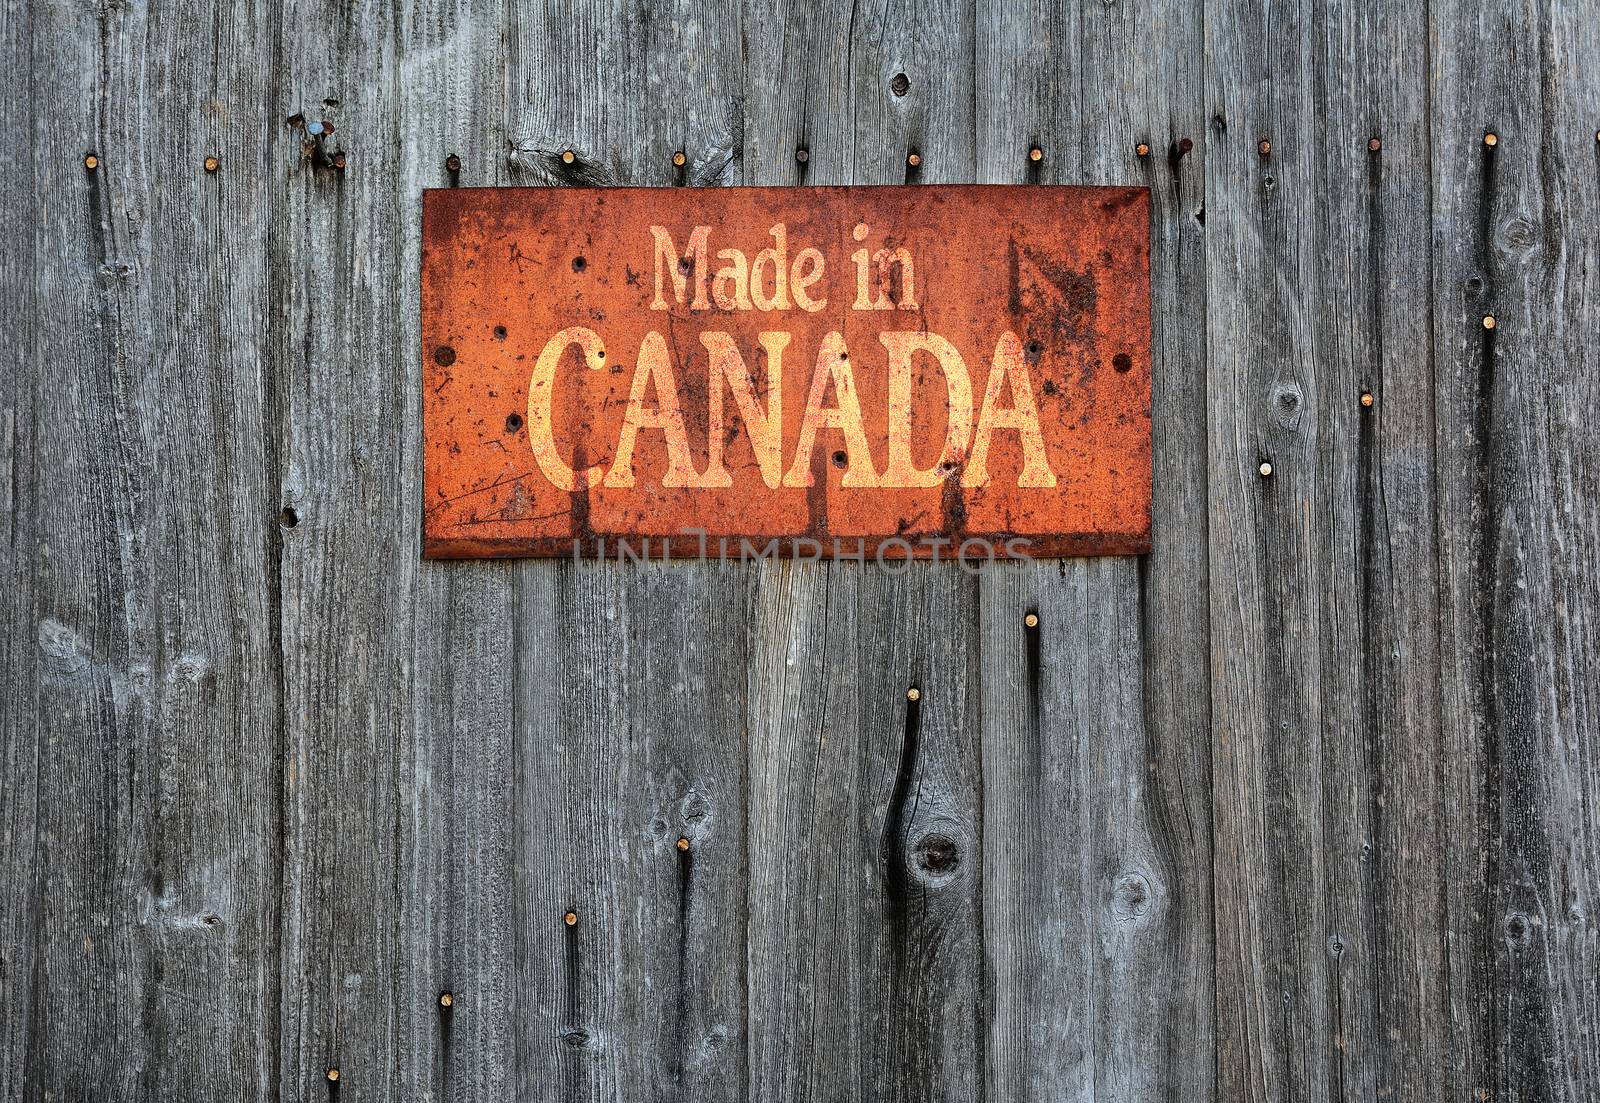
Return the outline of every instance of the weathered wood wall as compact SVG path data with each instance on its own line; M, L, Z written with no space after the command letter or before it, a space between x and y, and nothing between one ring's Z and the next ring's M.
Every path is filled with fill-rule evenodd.
M1590 426L1600 381L1600 17L1582 0L1300 0L654 2L62 0L0 7L6 93L1 397L0 1098L456 1100L1574 1100L1600 1088L1600 440ZM1148 183L1154 196L1156 549L1147 559L1049 562L973 575L925 564L898 576L856 564L725 566L420 561L417 308L419 189L447 185L937 183L941 181ZM336 123L319 156L305 160L295 116Z

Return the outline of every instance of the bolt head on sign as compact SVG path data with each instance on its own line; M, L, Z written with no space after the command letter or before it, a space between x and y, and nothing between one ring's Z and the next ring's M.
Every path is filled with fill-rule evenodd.
M989 558L1144 553L1151 543L1149 189L1039 186L923 186L914 187L661 189L441 189L424 192L422 295L425 554L431 557L598 555L747 555L950 558L975 539Z

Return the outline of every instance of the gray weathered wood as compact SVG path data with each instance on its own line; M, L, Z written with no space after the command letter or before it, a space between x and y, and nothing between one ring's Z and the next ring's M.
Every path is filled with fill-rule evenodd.
M994 572L983 580L983 633L986 928L995 1010L987 1067L992 1098L1204 1099L1212 1091L1211 898L1205 569L1204 426L1193 414L1204 402L1204 349L1191 335L1204 326L1205 286L1201 264L1201 150L1170 162L1166 151L1201 126L1198 13L1160 21L1148 5L1074 6L1043 3L987 10L979 47L979 179L996 182L1148 183L1152 188L1152 289L1154 316L1155 549L1142 569L1131 561L1046 563ZM1031 612L1040 618L1032 632L1022 619Z
M269 221L265 133L233 122L265 114L271 85L259 67L240 65L265 17L255 5L244 3L166 9L53 7L7 13L8 43L17 43L10 113L28 119L19 167L29 214L6 225L33 271L14 304L29 333L12 348L17 403L5 419L25 471L14 469L6 577L27 572L28 621L8 624L6 708L22 722L6 726L6 831L33 830L7 839L10 886L28 902L27 933L5 949L7 1004L19 1008L25 1036L6 1041L4 1084L26 1098L205 1096L227 1083L250 1095L271 1091L277 1018L278 732L274 391L266 345L267 287L259 252ZM225 155L228 171L206 175L204 152Z
M756 593L760 621L752 661L750 711L750 908L751 1098L975 1099L981 1090L980 802L977 772L976 684L972 684L976 582L954 568L916 568L901 575L842 563L767 568ZM748 39L745 158L749 183L896 183L971 179L972 15L965 4L940 4L907 11L885 3L825 10L807 4L753 4L746 24L775 30ZM906 164L912 150L922 155L920 170ZM908 78L903 96L893 90L899 74Z
M0 326L14 361L0 381L0 923L0 1096L25 1098L490 1099L1586 1099L1600 1067L1595 646L1587 622L1600 599L1600 458L1592 429L1600 194L1600 23L1567 0L1427 4L883 3L427 0L401 5L12 5L0 14L0 57L11 77ZM1008 566L977 579L950 565L429 563L419 561L418 222L422 187L964 182L1149 182L1153 201L1156 546L1149 558ZM295 115L336 125L308 159Z
M1597 442L1591 422L1597 345L1593 311L1600 85L1593 66L1576 63L1600 46L1592 13L1565 5L1510 3L1488 9L1441 1L1433 25L1457 47L1433 57L1434 350L1436 379L1441 685L1448 932L1447 972L1458 1065L1454 1091L1498 1099L1578 1099L1594 1095L1600 1030L1600 966L1593 919L1600 845L1600 777L1595 758L1596 643L1587 626L1596 606Z
M1325 1094L1413 1098L1430 1091L1444 1057L1431 1024L1443 1020L1439 776L1434 664L1432 396L1427 374L1426 289L1415 277L1429 249L1427 205L1416 182L1426 170L1429 138L1419 54L1426 48L1424 11L1355 6L1268 13L1252 4L1221 3L1207 7L1211 111L1207 173L1211 444L1211 553L1219 1096L1258 1099Z
M0 187L0 225L16 228L0 257L0 341L13 352L13 369L0 374L0 695L0 826L0 882L11 888L0 895L0 990L8 994L13 1013L0 1020L0 1098L22 1098L30 1067L31 1027L37 1015L39 946L38 851L40 756L38 723L40 691L32 557L38 545L34 437L40 373L30 359L37 316L36 254L40 231L35 225L34 137L30 117L9 112L0 118L6 147L11 150L24 186ZM31 72L31 15L26 8L13 5L0 9L0 65L15 75Z

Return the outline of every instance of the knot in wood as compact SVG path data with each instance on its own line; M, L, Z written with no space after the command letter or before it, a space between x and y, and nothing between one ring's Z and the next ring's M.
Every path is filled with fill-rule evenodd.
M1515 257L1527 257L1537 250L1539 242L1539 234L1537 226L1531 219L1523 215L1516 215L1505 220L1500 226L1496 238L1496 245L1503 254Z
M1521 948L1526 947L1532 942L1533 928L1533 922L1526 913L1515 911L1507 914L1504 923L1504 929L1507 940L1512 945Z
M1303 392L1297 382L1285 381L1274 384L1271 394L1271 407L1273 420L1279 426L1290 431L1298 431L1301 422L1303 402Z
M1113 886L1112 899L1112 911L1119 921L1126 922L1142 918L1150 910L1153 894L1149 881L1142 873L1129 871L1120 875Z
M912 853L915 868L928 880L941 881L949 879L958 871L961 861L960 849L956 841L948 835L938 831L930 831L922 836L913 844Z

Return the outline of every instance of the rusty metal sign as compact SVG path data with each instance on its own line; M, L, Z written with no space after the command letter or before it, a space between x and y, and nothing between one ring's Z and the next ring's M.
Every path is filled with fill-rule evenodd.
M981 548L987 558L1139 553L1149 549L1151 503L1149 201L1145 188L917 186L905 187L670 189L448 189L424 193L422 275L425 554L432 557L552 555L935 557Z

